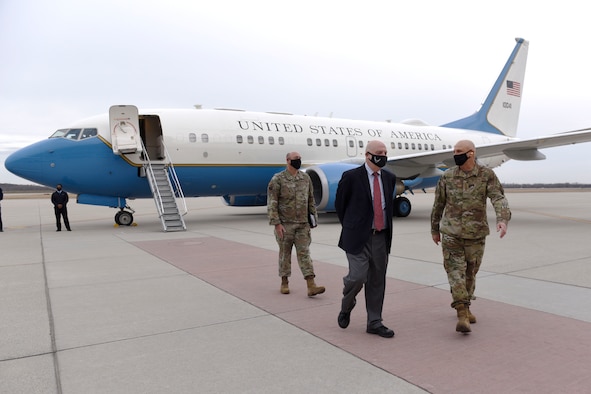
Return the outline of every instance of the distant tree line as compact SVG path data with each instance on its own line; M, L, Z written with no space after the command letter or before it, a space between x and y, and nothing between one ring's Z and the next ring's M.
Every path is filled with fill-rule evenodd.
M544 183L520 184L514 183L503 183L503 187L507 189L512 188L571 188L591 188L591 184L574 183L570 183L566 182L567 183L554 183L550 184Z
M504 183L503 187L507 189L514 188L522 188L526 189L529 188L533 189L542 188L591 188L591 184L575 183L570 183L554 183L550 184L544 183L520 184L514 183ZM31 184L27 185L3 183L0 183L0 187L4 193L25 193L46 192L51 191L54 189L44 186Z
M45 192L52 191L53 189L45 186L29 184L29 185L14 184L4 183L0 183L0 187L4 193L25 193L32 192L30 193L41 192Z

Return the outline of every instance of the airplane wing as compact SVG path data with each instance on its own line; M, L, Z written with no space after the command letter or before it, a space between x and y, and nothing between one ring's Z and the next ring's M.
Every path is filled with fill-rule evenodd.
M480 145L476 144L477 152L477 158L482 159L502 155L515 160L542 160L546 158L538 149L555 147L591 141L591 128L578 130L541 137L526 139L519 139L509 138L505 141ZM399 177L405 179L412 179L418 177L428 177L442 175L441 167L448 167L454 165L452 155L454 149L448 149L393 157L389 159L387 167Z

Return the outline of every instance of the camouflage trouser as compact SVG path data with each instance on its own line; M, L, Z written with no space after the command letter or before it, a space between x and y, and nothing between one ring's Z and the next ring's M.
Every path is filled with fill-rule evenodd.
M443 234L442 237L442 246L444 261L444 267L447 273L449 283L453 301L451 304L452 308L459 304L464 304L469 305L474 293L476 276L480 267L482 261L485 245L485 238L477 239L463 239Z
M291 276L291 255L292 247L295 246L296 250L296 254L299 266L304 278L310 276L314 277L314 272L309 250L309 246L311 242L310 228L308 223L282 223L285 229L283 239L279 239L275 231L275 235L279 248L279 277Z

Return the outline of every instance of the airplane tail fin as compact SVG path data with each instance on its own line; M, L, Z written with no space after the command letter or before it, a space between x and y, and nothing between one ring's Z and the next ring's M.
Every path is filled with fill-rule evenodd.
M529 42L521 38L516 38L517 44L479 111L472 115L465 118L442 125L444 127L484 131L514 137L516 136L520 110L523 89Z

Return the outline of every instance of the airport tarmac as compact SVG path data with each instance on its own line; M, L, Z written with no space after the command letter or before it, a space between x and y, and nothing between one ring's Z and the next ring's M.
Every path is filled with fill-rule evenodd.
M263 207L239 208L224 206L219 198L188 199L187 232L163 233L152 200L131 200L136 226L114 227L114 209L69 203L68 209L73 232L56 232L50 198L13 198L6 194L1 206L5 232L0 233L0 393L426 393L590 393L591 385L591 189L579 191L507 192L513 215L507 236L500 240L494 230L488 238L484 260L477 281L476 299L470 307L479 320L468 335L455 333L455 315L439 248L431 241L429 219L433 193L409 195L414 207L409 218L394 218L394 236L383 315L385 324L397 333L389 340L365 333L366 315L362 291L347 330L337 326L346 256L336 245L340 229L336 214L321 214L311 247L318 283L327 287L326 294L307 298L305 283L294 260L289 295L280 295L277 271L277 247ZM489 222L494 224L493 209L489 208Z

